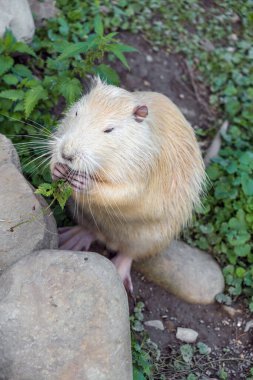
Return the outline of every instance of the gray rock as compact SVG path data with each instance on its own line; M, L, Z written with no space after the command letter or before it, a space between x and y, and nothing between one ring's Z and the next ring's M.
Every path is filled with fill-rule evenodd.
M245 326L244 332L248 332L252 327L253 329L253 320L251 320L247 322Z
M3 270L18 259L38 249L51 248L56 248L58 244L58 237L56 225L53 217L47 213L45 216L45 206L43 209L38 199L35 196L31 187L23 176L13 164L9 163L0 166L0 243L0 271Z
M11 141L7 138L4 135L0 134L0 166L7 163L13 163L20 172L21 172L21 168L19 158L17 153Z
M32 13L35 15L36 24L40 24L41 21L47 19L56 17L59 11L56 6L56 1L54 0L45 0L42 2L38 0L27 0L30 5Z
M173 241L169 248L165 253L135 264L136 269L143 273L146 278L186 301L192 303L197 303L206 304L214 302L216 294L223 292L224 288L224 280L221 269L212 256L195 248L193 248L182 242L178 241Z
M176 338L181 341L187 343L192 343L196 342L198 336L198 332L197 332L194 330L189 328L185 328L179 327L178 326L176 334Z
M132 373L128 308L126 293L113 264L105 258L95 253L91 253L51 250L46 250L33 253L24 257L8 269L0 278L0 379L23 380L132 380Z
M13 33L17 40L22 41L29 42L32 40L35 30L34 22L29 5L27 0L0 0L0 10L1 8L0 17L0 37L5 33L6 29L10 29Z
M144 324L146 326L155 328L163 331L164 330L164 326L162 322L163 321L157 320L148 320L150 321L145 321Z

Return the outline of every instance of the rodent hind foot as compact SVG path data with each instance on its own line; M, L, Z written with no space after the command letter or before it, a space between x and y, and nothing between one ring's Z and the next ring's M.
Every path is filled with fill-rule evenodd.
M89 250L90 247L92 243L96 240L96 236L92 233L90 231L86 230L81 226L76 226L72 227L63 227L58 229L59 237L59 249L64 250L85 251Z
M123 254L118 253L112 260L121 278L127 292L133 297L133 286L131 277L131 273L132 258Z

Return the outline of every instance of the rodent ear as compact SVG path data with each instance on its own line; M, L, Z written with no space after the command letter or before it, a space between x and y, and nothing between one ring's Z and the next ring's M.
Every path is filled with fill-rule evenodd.
M148 113L148 109L146 105L141 105L143 106L138 106L134 109L133 113L135 118L135 121L140 122L141 122L147 117Z

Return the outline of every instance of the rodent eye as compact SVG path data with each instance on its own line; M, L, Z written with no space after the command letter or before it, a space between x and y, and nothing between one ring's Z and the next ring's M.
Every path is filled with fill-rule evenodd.
M109 128L105 130L104 129L104 133L109 133L113 131L115 129L113 128Z
M78 112L76 110L75 116L79 115L78 114Z

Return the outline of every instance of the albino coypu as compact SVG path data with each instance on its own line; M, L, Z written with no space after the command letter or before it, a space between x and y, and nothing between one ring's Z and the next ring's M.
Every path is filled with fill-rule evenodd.
M105 242L107 247L119 252L113 260L127 289L132 291L130 272L132 260L140 259L160 253L168 247L172 239L178 235L181 229L191 217L193 207L198 203L205 174L201 154L193 130L177 107L166 96L153 92L130 92L104 83L98 78L90 92L73 105L62 121L55 135L52 152L51 167L53 178L66 178L73 188L73 197L75 202L72 211L79 225L75 227L60 229L60 245L62 249L87 250L92 242L97 239Z

